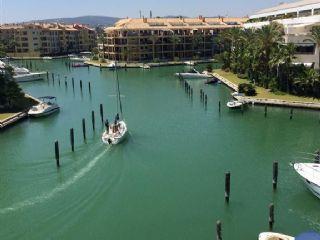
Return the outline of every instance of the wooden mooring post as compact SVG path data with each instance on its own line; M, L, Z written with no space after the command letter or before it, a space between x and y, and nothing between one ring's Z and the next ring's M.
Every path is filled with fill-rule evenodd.
M220 100L218 106L219 104L219 113L221 113L221 102Z
M104 123L104 119L103 108L103 104L100 104L100 114L102 125Z
M269 230L271 231L273 230L274 222L275 222L274 217L274 205L272 202L269 206Z
M72 78L72 87L74 91L74 78Z
M293 109L291 109L290 114L290 120L294 119L293 118Z
M71 149L73 153L74 151L74 130L72 127L70 130L70 139Z
M82 123L83 137L83 138L86 143L86 128L85 119L82 119Z
M277 189L278 177L278 162L274 162L273 165L273 182L272 180L273 184L273 190L276 190Z
M94 130L95 132L95 113L93 110L91 115L92 121L93 132Z
M92 83L88 82L88 86L90 97L91 95L91 84Z
M265 117L267 117L267 105L265 105L264 114Z
M82 79L81 81L80 79L80 87L81 93L83 90Z
M216 239L218 240L222 240L222 225L221 221L217 221L216 226Z
M225 199L226 203L229 203L230 195L230 189L231 177L231 173L229 172L228 171L225 175Z
M57 141L55 141L55 154L56 164L59 169L60 166L60 157L59 146L59 142Z

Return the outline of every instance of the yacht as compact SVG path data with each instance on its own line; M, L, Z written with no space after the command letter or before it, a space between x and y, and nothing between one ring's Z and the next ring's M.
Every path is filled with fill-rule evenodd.
M231 109L238 109L243 107L244 106L244 102L239 101L235 100L231 101L230 100L227 104L227 107Z
M146 70L151 69L151 66L147 64L144 64L139 67Z
M195 62L193 61L187 61L183 63L186 65L191 66L195 66Z
M201 73L194 68L189 71L190 72L184 73L176 73L175 75L179 77L181 77L187 79L206 79L214 77L212 76L214 75L205 72Z
M293 166L296 172L297 172L304 183L308 188L316 197L320 198L320 164L318 163L294 163Z
M75 56L71 57L69 57L70 61L81 62L89 61L91 59L83 56L81 57Z
M60 108L56 102L56 98L51 96L46 96L48 97L43 97L39 98L40 102L39 104L34 106L28 111L28 115L32 117L40 117L49 115L54 113L60 110Z
M43 80L47 73L45 72L31 72L26 68L13 67L14 76L13 77L16 82L27 82L32 81Z
M53 58L49 56L45 56L41 59L46 60L52 60Z
M109 125L109 123L107 119L105 123L105 128L106 128L102 135L102 140L104 144L109 145L116 145L124 141L128 134L128 131L127 126L123 118L122 104L121 100L120 87L117 70L117 66L115 62L116 80L116 87L117 105L117 109L120 114L116 114L115 120L113 124Z
M278 233L269 232L265 232L260 234L258 239L261 240L294 240L295 238L293 237Z
M320 235L317 233L313 231L309 231L311 232L306 232L299 235L295 237L293 237L286 235L278 233L269 232L265 232L260 234L258 239L261 240L320 240Z

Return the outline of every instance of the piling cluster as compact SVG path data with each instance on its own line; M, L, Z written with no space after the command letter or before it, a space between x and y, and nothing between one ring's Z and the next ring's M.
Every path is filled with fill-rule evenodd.
M57 168L60 168L60 155L59 142L57 139L54 144L55 153L55 157L56 163ZM71 151L74 152L75 152L75 133L74 128L71 128L69 132L70 140ZM87 141L87 135L86 120L84 117L82 120L82 131L83 141L86 145ZM95 115L95 113L92 109L91 114L91 120L93 132L95 132L96 128ZM101 123L102 127L104 125L103 108L103 104L100 104L100 111Z

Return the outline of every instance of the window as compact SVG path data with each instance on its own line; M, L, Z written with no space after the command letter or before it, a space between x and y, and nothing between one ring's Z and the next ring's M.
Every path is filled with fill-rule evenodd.
M313 15L312 14L312 10L303 10L305 11L300 11L299 13L299 17L305 17Z
M296 54L314 54L315 52L315 44L313 43L297 43L299 44L295 44L296 48Z
M320 8L316 9L314 9L314 15L320 15Z

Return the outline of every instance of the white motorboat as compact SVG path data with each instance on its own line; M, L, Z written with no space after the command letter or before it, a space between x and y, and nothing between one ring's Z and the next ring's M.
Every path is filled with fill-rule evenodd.
M302 180L308 188L316 197L320 198L320 164L318 163L294 163L293 166L295 170L299 175Z
M49 56L45 56L41 59L46 60L52 60L53 58Z
M184 64L190 66L195 66L195 62L193 61L185 61Z
M234 100L236 101L230 101L227 103L227 107L229 107L231 109L238 109L244 106L244 103L240 101Z
M236 92L234 92L230 95L233 97L241 97L246 96L242 93Z
M294 237L278 233L269 232L265 232L260 234L258 239L261 240L318 240L320 239L320 235L316 232L312 231L308 232L307 232L297 235L299 236Z
M76 57L72 57L68 58L71 60L69 61L82 62L89 61L90 59L86 57L82 56L84 57L80 57L74 56Z
M48 97L43 97L39 98L41 102L37 105L33 106L28 112L28 115L32 117L40 117L49 115L54 113L60 110L60 108L56 102L56 98L55 97L47 96Z
M117 109L119 113L120 111L120 117L118 113L116 115L114 123L110 125L109 124L108 120L106 120L105 125L106 128L102 135L102 140L104 144L109 145L116 145L124 141L128 134L128 131L127 126L123 118L122 104L121 99L120 86L118 77L117 66L115 62L116 79L116 83ZM120 118L121 115L121 120Z
M108 64L107 67L108 68L112 70L114 70L116 67L116 63L114 62L112 62Z
M261 240L293 240L296 238L282 234L270 232L265 232L260 234L258 239Z
M151 66L147 64L144 64L139 67L146 70L151 69Z
M182 77L186 79L205 79L212 78L213 76L212 74L206 73L205 72L201 73L194 68L189 71L190 72L184 73L176 73L175 75L179 77Z
M109 130L105 130L105 131L102 136L102 142L108 145L116 145L122 142L126 137L128 133L127 127L125 122L123 121L119 121L119 122L109 125L111 126L107 126Z
M13 77L16 82L27 82L32 81L43 80L47 73L45 72L30 72L28 69L24 68L13 67L14 75Z

